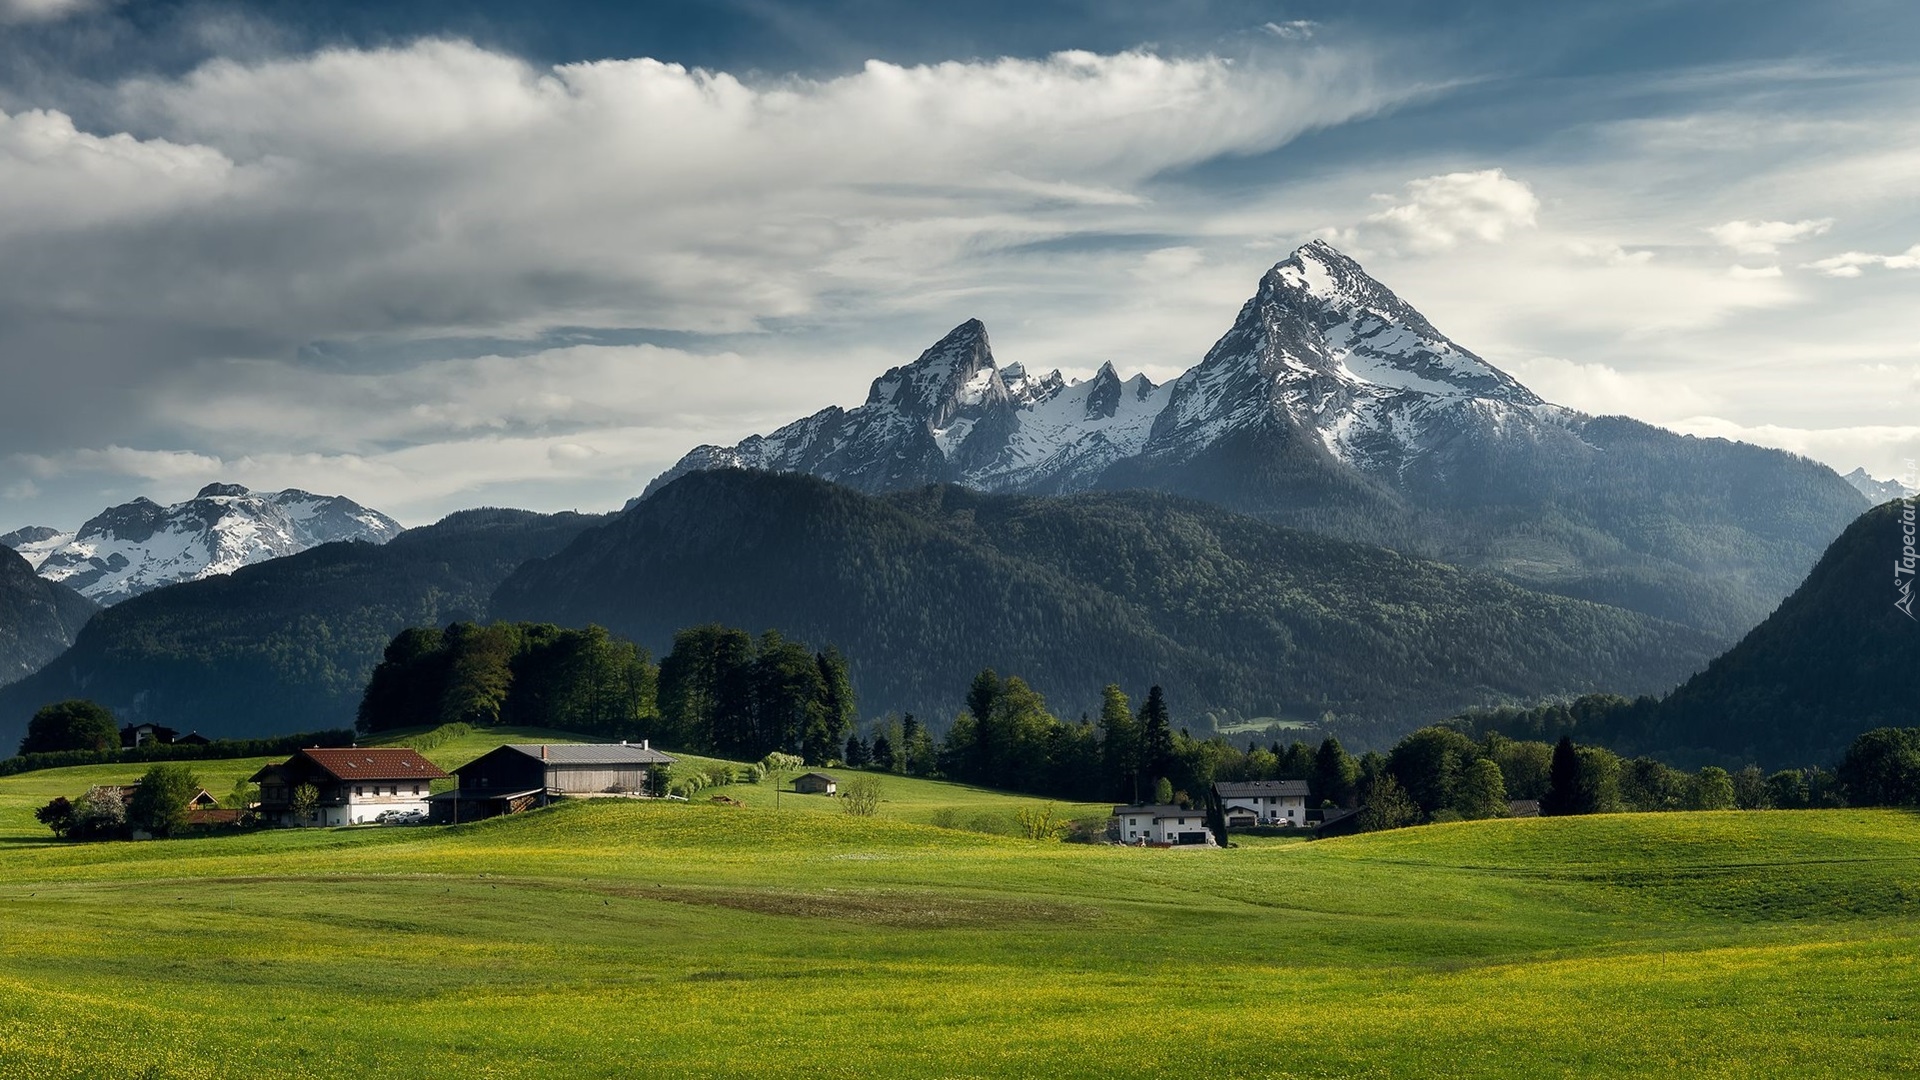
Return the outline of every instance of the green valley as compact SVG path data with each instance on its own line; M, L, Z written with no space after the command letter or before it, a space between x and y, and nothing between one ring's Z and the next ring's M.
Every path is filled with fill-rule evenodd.
M1183 1074L1234 1076L1861 1076L1920 1069L1920 979L1909 962L1920 942L1920 817L1893 811L1678 813L1458 823L1310 843L1167 851L1028 841L924 824L942 811L1007 812L1036 800L891 776L877 817L849 817L831 801L749 785L712 789L746 805L592 800L456 828L296 830L144 843L57 844L25 812L51 794L138 774L138 766L97 766L0 778L0 1077L238 1076L270 1057L279 1076L543 1075L1092 1076ZM556 738L552 732L495 732L428 751L455 764L499 738ZM200 762L195 767L215 789L255 763Z

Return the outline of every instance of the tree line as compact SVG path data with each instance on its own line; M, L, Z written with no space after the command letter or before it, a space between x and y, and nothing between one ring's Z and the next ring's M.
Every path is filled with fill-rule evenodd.
M656 666L646 650L595 625L577 631L542 623L455 623L443 629L412 628L395 635L369 680L358 713L357 728L366 734L412 727L462 723L481 728L504 725L551 728L611 738L649 739L685 750L755 760L773 752L796 753L815 763L835 758L855 725L856 702L846 661L832 646L818 651L771 630L756 638L743 630L712 624L680 630L668 655Z

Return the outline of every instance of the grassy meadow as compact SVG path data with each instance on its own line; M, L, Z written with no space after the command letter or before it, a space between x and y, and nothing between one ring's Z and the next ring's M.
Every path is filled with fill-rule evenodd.
M1030 799L890 777L879 818L848 818L828 799L719 788L748 806L597 800L454 828L309 830L143 843L57 845L30 819L31 806L115 776L99 767L0 778L0 1077L455 1076L943 1076L1858 1076L1920 1073L1920 817L1885 811L1667 814L1467 823L1313 843L1265 843L1227 850L1159 851L1034 842L924 824L940 812L1007 813ZM250 767L204 762L202 777L238 775Z

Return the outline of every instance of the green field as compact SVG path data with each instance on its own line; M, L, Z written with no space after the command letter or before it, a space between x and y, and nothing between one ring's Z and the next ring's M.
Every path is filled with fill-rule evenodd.
M98 766L0 779L0 1076L50 1077L755 1076L1870 1076L1920 1073L1920 817L1883 811L1675 814L1467 823L1340 840L1203 851L1157 851L1032 842L919 824L943 808L1001 814L1031 799L893 778L879 819L847 818L828 800L734 787L749 806L593 801L452 829L306 830L192 840L83 845L52 844L28 815L31 804L140 770ZM239 775L248 763L206 764L204 776Z

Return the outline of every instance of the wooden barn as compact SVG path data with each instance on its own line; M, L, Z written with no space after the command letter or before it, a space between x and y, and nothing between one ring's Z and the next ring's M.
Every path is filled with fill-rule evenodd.
M458 786L450 798L435 799L434 820L473 820L546 805L555 798L647 793L652 770L676 760L642 742L635 744L506 744L454 771Z

